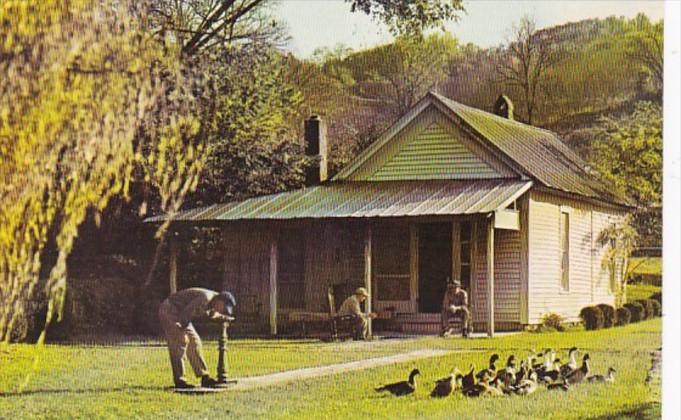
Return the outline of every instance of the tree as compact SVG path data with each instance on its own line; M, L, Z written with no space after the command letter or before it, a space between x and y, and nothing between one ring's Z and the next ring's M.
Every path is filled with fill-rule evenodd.
M629 257L636 246L638 241L638 235L635 229L631 225L631 218L627 217L620 223L613 223L600 232L597 238L598 245L606 249L602 259L602 267L608 270L610 286L616 298L616 307L620 307L626 303L626 287L628 279L629 267Z
M426 30L440 26L446 21L453 20L458 20L458 14L464 11L463 2L459 0L344 0L350 4L352 13L359 11L371 16L376 20L385 23L393 34L410 37L419 36Z
M556 55L551 48L551 41L537 32L534 20L528 16L524 16L518 25L513 25L513 34L506 49L499 58L496 65L497 82L520 88L524 99L527 123L532 124L538 104L538 100L545 80L547 71L556 61Z
M664 67L663 63L664 55L663 39L664 33L664 25L662 21L652 24L645 14L639 14L634 20L635 30L627 36L626 55L633 61L640 65L648 76L651 84L655 92L662 91Z
M156 136L137 139L136 135L151 112L168 115L168 108L158 101L178 85L197 87L201 84L180 82L193 76L162 50L144 26L145 8L131 2L116 0L74 0L66 6L60 1L46 0L39 2L11 2L0 5L0 25L4 41L0 46L0 149L0 175L4 181L0 189L0 316L0 345L22 335L15 330L24 315L25 305L38 283L44 249L51 242L57 250L56 261L51 265L47 282L48 307L46 325L61 317L67 281L67 262L80 226L88 212L101 212L113 197L126 195L142 161L150 168L162 166L171 148L175 167L185 170L167 173L163 181L175 201L182 201L183 185L194 185L193 177L201 165L201 148L190 150L177 134L191 136L198 126L192 115L199 92L209 93L206 89L187 90L180 104L171 97L165 103L182 112L180 116L166 118L175 129ZM146 152L157 151L155 159L149 159ZM38 343L46 337L44 329Z
M247 46L265 45L280 37L282 33L278 23L267 15L266 9L271 2L266 0L154 0L151 6L150 15L155 35L168 43L177 45L182 56L194 56L201 53L214 54L222 54L226 50L236 45Z
M620 193L631 198L637 205L632 222L639 234L644 245L649 246L661 246L662 224L660 211L662 204L662 109L660 105L649 102L639 102L631 114L618 117L604 117L599 121L599 125L590 131L592 139L591 150L587 158L594 170L610 185Z
M356 65L369 66L362 70L369 72L368 82L359 85L360 93L365 97L376 98L388 105L395 115L400 115L406 112L422 97L430 90L435 89L438 83L444 79L447 74L449 59L457 53L458 43L450 34L433 34L424 39L417 39L400 37L393 44L376 48L364 53L362 57L358 57Z

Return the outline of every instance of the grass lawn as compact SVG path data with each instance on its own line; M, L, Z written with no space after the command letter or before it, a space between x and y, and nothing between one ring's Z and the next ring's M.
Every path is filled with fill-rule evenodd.
M660 416L659 390L651 390L643 383L650 360L649 352L661 345L661 322L660 318L628 326L593 332L579 331L564 333L525 333L490 339L442 339L431 337L409 340L387 340L370 343L326 343L293 341L239 340L231 343L229 357L231 375L254 375L306 366L321 365L428 348L458 350L450 355L255 390L199 396L182 396L163 389L170 384L169 364L166 348L159 346L122 345L118 346L46 346L39 368L23 395L12 394L23 373L31 367L33 347L24 345L13 345L0 350L0 390L8 395L0 396L0 418L118 418L122 417L159 418L265 417L272 418L487 418L656 418ZM566 393L553 393L541 388L533 395L526 397L467 399L459 394L443 400L431 400L428 395L434 380L445 375L454 365L463 369L471 362L483 367L491 352L498 352L504 360L511 353L523 358L530 349L555 348L564 349L559 356L565 359L564 350L575 344L591 355L593 371L603 374L610 365L619 371L615 384L581 384ZM421 369L420 387L414 395L402 398L384 397L373 392L373 387L389 381L402 380L414 365ZM209 366L216 366L216 343L206 343L206 350Z
M657 292L661 292L662 288L658 286L642 284L627 284L627 301L633 301L639 299L648 299L652 294Z
M662 275L662 257L638 257L630 259L629 266L633 274L643 274Z

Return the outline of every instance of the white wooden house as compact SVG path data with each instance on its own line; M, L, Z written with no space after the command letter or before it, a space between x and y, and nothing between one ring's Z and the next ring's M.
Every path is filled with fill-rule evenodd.
M513 330L540 323L543 315L554 311L575 322L582 306L614 302L613 286L601 263L604 251L595 243L601 229L619 220L629 210L629 202L615 195L591 174L586 164L553 133L515 121L507 115L496 115L460 104L435 93L429 93L373 144L330 180L326 180L326 143L324 125L317 117L306 121L306 137L310 153L321 156L312 176L318 183L303 189L185 211L176 216L172 226L209 224L223 228L225 246L221 269L224 287L235 292L245 306L254 312L253 330L264 329L275 334L300 312L326 313L328 286L345 286L346 292L361 284L371 290L367 310L394 313L393 326L409 332L437 333L446 278L459 278L469 293L475 330ZM499 114L510 104L500 103ZM149 221L163 220L163 215Z

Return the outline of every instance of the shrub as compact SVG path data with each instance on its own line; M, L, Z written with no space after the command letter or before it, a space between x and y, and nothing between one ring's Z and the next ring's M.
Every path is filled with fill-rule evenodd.
M563 323L566 319L557 313L545 313L542 318L542 330L545 331L553 331L553 330L561 332L565 330Z
M583 308L580 312L580 318L584 321L585 329L590 330L595 330L603 328L604 323L604 319L603 314L601 310L598 306L589 306Z
M652 299L658 302L658 303L662 304L662 294L661 292L657 292L650 295L649 299Z
M609 328L615 325L616 321L616 312L614 307L610 305L606 304L600 304L596 306L601 310L604 319L603 326L605 328Z
M657 300L651 299L646 299L646 301L651 308L652 317L658 317L662 315L662 308L661 304Z
M616 310L617 325L619 326L623 326L629 324L631 320L631 313L627 307L621 307Z
M651 305L652 300L644 299L639 299L634 302L636 302L642 305L644 309L644 314L642 314L642 320L650 319L654 317L655 311L655 310L652 304Z
M640 303L636 302L632 302L624 305L624 307L628 309L631 315L630 320L632 323L641 321L644 317L645 313L645 309Z

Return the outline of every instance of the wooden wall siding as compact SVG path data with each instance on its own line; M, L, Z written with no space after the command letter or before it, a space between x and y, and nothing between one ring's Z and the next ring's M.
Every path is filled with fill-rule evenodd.
M614 297L607 289L607 273L601 273L600 262L602 252L595 249L595 240L600 230L601 218L607 219L609 214L614 217L614 213L577 200L571 200L533 191L530 196L529 209L530 230L529 235L529 269L528 290L529 308L528 313L529 323L539 323L546 312L557 312L571 321L578 321L581 308L591 304L614 302ZM562 290L560 279L560 214L562 210L569 214L570 235L569 240L569 291Z
M368 178L373 181L416 179L472 179L496 178L500 176L495 170L474 154L459 140L451 135L441 126L437 123L432 123L401 148L399 152L381 168Z
M339 222L323 222L311 224L306 233L305 268L305 310L323 312L328 310L327 293L329 285L343 284L349 289L363 285L364 270L363 239L362 225ZM347 296L335 297L340 301Z
M270 245L273 231L269 229L254 227L249 227L248 230L237 228L230 228L225 230L225 255L223 273L223 284L237 295L251 295L258 298L261 310L258 319L264 324L268 323L269 317L269 263Z
M486 258L487 250L486 246L487 240L487 219L482 219L474 224L475 228L474 236L475 244L475 254L472 256L474 268L473 281L471 286L472 292L471 303L472 314L475 331L480 331L485 330L488 316L487 307L487 269Z
M520 304L521 294L521 236L519 231L495 229L495 252L494 266L495 278L494 288L495 308L495 330L502 330L517 329L521 322ZM487 318L487 262L486 258L487 248L487 219L481 219L477 224L475 235L476 246L473 258L474 262L474 281L471 305L475 329L481 331L486 328Z
M348 180L381 180L438 179L480 179L504 177L516 177L516 173L469 134L455 124L437 108L430 106L371 156L348 176Z
M519 231L497 229L495 232L495 239L494 243L495 251L494 267L495 279L494 289L495 305L495 323L515 322L518 323L521 321L520 313L521 263L521 236Z

